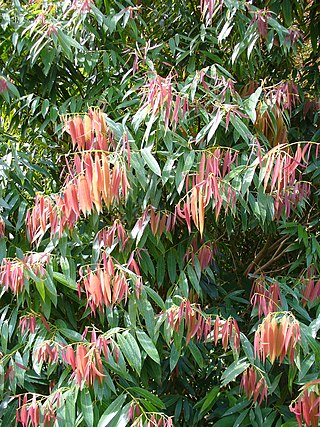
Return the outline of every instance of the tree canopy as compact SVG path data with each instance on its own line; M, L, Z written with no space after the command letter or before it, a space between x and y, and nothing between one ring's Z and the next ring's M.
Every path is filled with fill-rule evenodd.
M320 346L319 341L320 255L319 54L320 8L317 0L287 0L251 1L237 0L135 1L87 0L0 0L0 346L0 425L80 427L169 426L317 426L320 412Z

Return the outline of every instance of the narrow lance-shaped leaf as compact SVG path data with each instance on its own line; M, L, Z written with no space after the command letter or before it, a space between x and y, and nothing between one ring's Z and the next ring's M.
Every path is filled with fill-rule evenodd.
M119 346L125 357L130 366L139 374L140 374L142 362L141 364L141 355L139 347L136 341L132 335L128 332L123 334L117 334L117 338Z
M161 177L161 170L159 165L157 161L151 152L152 148L151 146L141 150L141 153L143 158L149 167L154 173L160 177Z
M154 344L151 339L146 333L141 330L136 330L136 335L140 344L141 344L142 348L146 351L147 355L157 363L160 364L160 360L158 352Z

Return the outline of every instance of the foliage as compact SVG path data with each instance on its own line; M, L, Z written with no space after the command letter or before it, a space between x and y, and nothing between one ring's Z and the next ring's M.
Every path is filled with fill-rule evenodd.
M213 0L112 2L107 0L20 1L0 2L1 19L0 40L1 179L0 268L1 301L0 426L174 426L271 426L318 425L320 347L318 342L320 281L319 188L319 7L317 1L275 1Z

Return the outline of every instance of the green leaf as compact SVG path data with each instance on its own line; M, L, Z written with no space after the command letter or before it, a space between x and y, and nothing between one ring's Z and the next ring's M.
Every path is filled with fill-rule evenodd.
M187 274L191 283L191 284L199 296L200 293L201 295L201 290L199 282L201 282L200 281L195 271L191 265L192 264L188 264L187 269Z
M240 337L241 345L247 357L251 364L254 364L254 350L252 345L246 336L241 332L240 333Z
M161 399L152 393L145 389L143 389L139 387L130 387L129 390L133 392L134 395L137 395L144 398L145 399L153 405L159 410L165 409L165 406Z
M6 242L4 238L0 238L0 262L2 262L3 258L5 258L7 255Z
M46 290L49 296L49 297L56 307L57 303L57 290L50 276L48 274L45 278L44 282Z
M160 255L162 256L158 256L156 273L156 277L157 279L158 285L161 285L163 282L165 274L165 260L164 256Z
M59 29L57 33L57 38L61 47L62 50L66 56L69 60L73 60L72 49L71 51L70 45L68 42L68 36L67 36Z
M161 170L159 165L157 161L151 152L152 148L153 147L149 146L141 150L141 153L143 158L149 167L157 176L161 177Z
M256 165L249 165L244 174L241 189L241 194L243 195L246 193L249 188L251 184L255 173Z
M185 153L184 156L184 165L183 170L185 174L185 175L189 172L192 167L194 163L195 155L195 150L194 152L193 150L188 153Z
M155 269L153 263L149 254L147 251L141 251L141 255L140 253L141 259L141 267L144 273L148 275L149 274L153 279L155 276Z
M235 413L240 412L245 408L250 405L250 401L246 400L238 403L234 406L226 411L223 415L223 416L227 416Z
M145 350L148 356L157 363L160 364L160 360L158 352L153 342L149 336L144 332L143 331L139 329L135 331L139 342L144 350Z
M170 355L170 371L172 372L173 370L176 366L180 357L180 352L178 352L174 344L172 344Z
M76 411L76 405L77 393L74 393L74 391L68 391L68 392L64 394L65 402L65 413L64 426L69 427L74 427L75 423Z
M49 109L49 105L50 103L48 99L45 99L42 104L41 109L41 113L43 117L44 118L45 118L47 114Z
M108 425L108 427L123 427L127 426L129 419L129 410L131 403L127 403L116 416L112 419Z
M233 427L240 427L242 422L246 417L247 416L250 409L246 409L246 410L241 412L237 419L236 419Z
M24 201L23 200L20 204L18 212L18 216L16 226L16 231L19 231L23 224L24 224L26 211L27 205L28 204Z
M249 365L249 364L250 363L246 362L246 358L242 358L242 359L233 362L223 373L221 377L222 382L222 386L225 387L229 382L234 381L236 377L245 371Z
M98 423L97 427L108 427L109 423L119 414L125 401L127 396L126 394L121 394L123 395L118 396L108 407L101 417Z
M35 284L38 291L43 301L45 301L45 286L43 281L36 281Z
M221 122L222 118L222 114L220 108L217 111L215 116L213 120L209 123L210 127L210 129L207 136L207 141L209 144L209 142L212 138L216 132Z
M77 290L77 285L75 281L70 278L66 278L66 276L61 273L57 272L53 272L53 278L61 284L73 290Z
M253 123L257 122L256 121L256 106L260 96L262 92L262 88L260 86L254 93L250 95L250 96L244 103L245 110L252 122Z
M217 399L219 395L220 391L220 387L216 386L209 391L204 399L200 412L203 413L205 413L209 411Z
M93 427L94 419L93 410L93 406L91 396L89 391L86 387L81 391L80 396L81 410L84 417L85 422L88 427Z
M192 341L191 340L188 344L188 347L191 353L198 365L201 369L204 367L204 360L202 356L201 352L196 344Z
M249 143L252 136L252 135L248 128L245 124L238 116L234 116L231 114L230 118L230 122L234 128L243 139L245 142Z
M144 286L144 290L145 289L147 293L156 304L160 307L162 311L164 311L166 310L165 305L162 299L158 293L156 292L151 288L147 286Z
M141 355L139 347L136 341L132 335L128 332L124 332L123 334L117 334L117 339L119 346L125 357L130 366L139 374L141 370Z
M289 421L288 421L283 424L281 424L281 427L299 427L299 425L297 421L293 420Z
M235 424L235 422L238 417L235 415L230 415L228 416L223 418L217 421L212 427L233 427Z
M167 260L168 272L171 283L175 283L177 273L176 270L176 262L175 251L171 249L168 253L167 258Z
M60 327L60 322L56 324L57 327L59 332L66 337L71 340L76 342L81 341L83 341L83 338L81 334L76 331L69 329L65 327Z

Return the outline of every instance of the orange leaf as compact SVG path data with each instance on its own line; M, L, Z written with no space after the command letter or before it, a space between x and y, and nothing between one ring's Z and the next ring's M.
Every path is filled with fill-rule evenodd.
M89 150L92 148L93 132L92 127L92 122L89 116L87 115L86 114L83 118L84 135L85 143L85 147L88 151Z
M76 363L77 369L81 375L83 377L84 377L86 369L87 363L88 363L87 356L87 349L81 344L79 345L78 345L76 353Z
M268 155L266 167L266 172L264 178L264 190L266 190L272 169L273 164L274 160L275 153L273 152L271 156L269 155Z
M199 229L201 237L202 237L204 228L204 204L203 193L202 188L200 188L199 193Z
M92 186L92 201L94 204L98 213L102 211L101 193L102 185L102 173L100 165L100 160L97 154L96 152L96 155L95 162L93 167Z
M192 189L191 198L191 213L193 221L197 228L199 229L198 212L197 199L198 201L197 193L197 189L195 185Z
M277 320L274 316L271 321L268 322L268 342L267 340L268 346L268 351L270 358L271 363L273 364L277 356L276 352L277 346L276 339L277 341L277 332L278 328L277 324Z
M111 204L111 197L110 192L111 188L110 175L110 171L108 161L108 157L104 154L102 154L102 172L103 184L102 195L105 203L108 208Z
M271 187L270 192L272 192L274 187L277 180L277 179L280 180L280 176L279 176L281 172L280 170L281 162L281 157L282 156L278 155L273 171L272 176Z
M86 176L82 175L78 178L78 197L79 201L80 209L86 217L86 212L90 213L92 209L92 201L90 191L90 187L87 180Z
M106 306L110 306L111 304L112 299L110 281L110 277L107 272L104 272L101 276L101 280L100 278L101 283L102 293L104 297L104 302Z
M82 120L80 116L76 116L73 120L76 131L76 141L80 150L85 148L85 147L84 128Z

